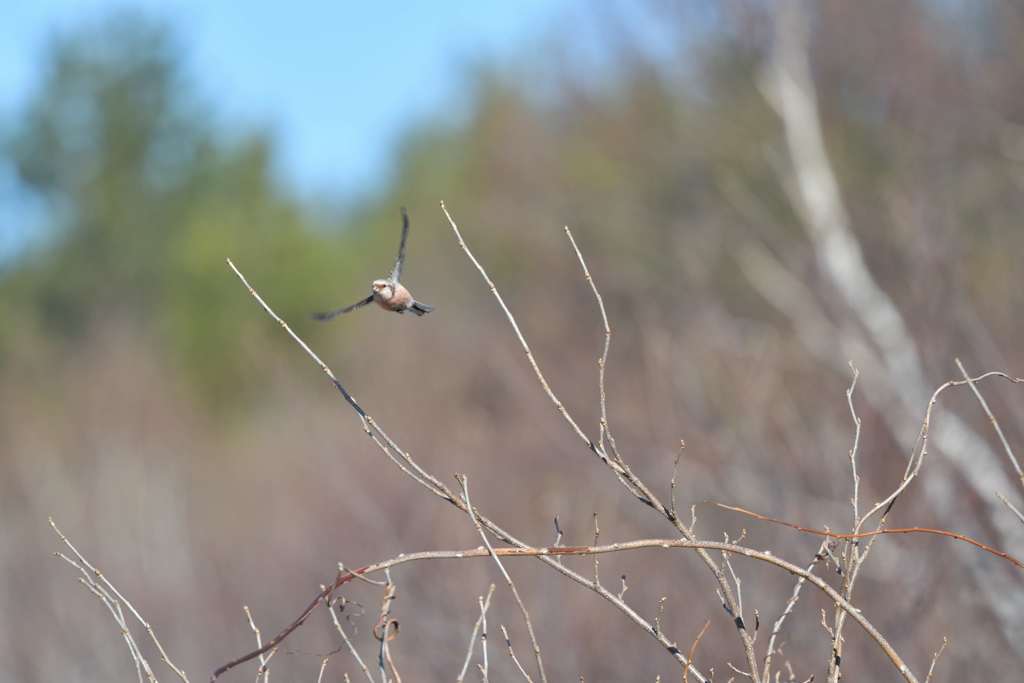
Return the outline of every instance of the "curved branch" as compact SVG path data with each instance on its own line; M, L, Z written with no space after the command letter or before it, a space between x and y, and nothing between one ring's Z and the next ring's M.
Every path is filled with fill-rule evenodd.
M468 512L465 502L438 479L418 465L407 452L385 433L372 417L357 403L332 372L268 305L228 258L227 264L265 311L289 334L328 377L360 418L364 430L374 443L397 466L412 479L432 493L449 503L464 513ZM590 580L549 556L541 555L537 559L569 579L593 591L616 608L656 641L682 666L689 666L698 683L706 683L709 679L692 666L677 645L641 616L620 597L612 593L596 582ZM522 541L476 510L476 517L485 528L504 543L522 548L530 548L529 544ZM318 603L313 601L303 612L281 635L285 637L301 625L316 608ZM211 680L228 670L259 654L251 653L234 660L217 670ZM727 583L724 587L727 597L729 589ZM708 558L706 551L697 550ZM331 590L325 589L328 596Z
M257 657L278 645L303 623L316 606L329 597L335 590L359 577L385 571L397 566L413 562L446 559L467 559L493 557L532 557L589 556L644 549L698 549L719 551L745 557L775 566L812 584L849 614L880 647L908 683L917 683L917 679L891 645L866 617L851 603L819 576L770 552L758 550L732 543L711 541L693 541L681 539L662 538L658 539L643 539L603 545L583 546L488 548L484 546L460 550L440 550L406 553L353 570L339 572L334 581L318 593L301 615L262 647L218 668L211 678L211 682L233 667Z
M801 568L771 554L728 543L696 540L688 529L629 471L603 455L568 415L563 412L591 449L620 476L625 475L641 489L641 495L649 496L646 502L668 518L685 537L681 539L660 539L591 547L534 548L524 543L477 511L476 516L482 525L501 540L518 547L495 549L497 555L535 557L559 573L592 590L616 607L661 644L678 661L696 675L700 683L709 680L696 669L678 647L622 600L595 581L589 580L554 559L558 555L583 555L654 547L695 549L714 574L730 604L734 603L728 583L707 551L714 550L741 555L773 564L797 576L801 576L825 593L863 627L890 659L908 683L917 683L917 679L881 633L847 600L824 581ZM438 479L424 470L384 432L344 388L333 373L262 299L228 258L228 265L271 317L281 325L331 380L360 417L365 431L389 458L418 483L464 512L468 512L466 504ZM455 558L489 556L487 549L482 547L469 551L448 551L447 555L438 556L429 552L406 554L394 559L352 571L340 572L333 583L320 592L299 616L261 649L238 658L218 668L211 677L211 682L228 670L265 652L277 645L304 622L317 606L335 590L357 577L411 561L440 557ZM752 642L745 628L739 625L748 659L753 657ZM484 271L484 276L495 295L500 296ZM520 337L515 321L501 303ZM753 676L757 676L757 669L752 667ZM457 235L457 228L448 216ZM565 410L555 397L556 404Z

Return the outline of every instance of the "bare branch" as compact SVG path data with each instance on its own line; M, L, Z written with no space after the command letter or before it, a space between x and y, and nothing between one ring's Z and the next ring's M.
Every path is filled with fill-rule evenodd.
M599 394L601 415L600 426L599 446L603 451L605 438L607 436L615 458L620 459L610 427L607 410L605 383L605 374L611 339L611 331L609 322L602 297L590 273L583 256L568 226L564 226L565 233L571 244L583 271L586 281L590 286L598 305L605 334L602 355L598 358L599 376Z
M707 620L693 642L688 653L688 658L691 662L694 661L695 654L700 642L710 625L710 620ZM688 683L689 679L689 668L685 668L683 675L683 683Z
M928 404L915 446L915 450L911 455L903 478L899 485L887 496L878 502L866 513L862 516L855 531L858 531L869 518L883 509L887 510L900 494L905 490L920 471L927 453L928 442L931 431L931 423L933 411L940 395L949 388L980 382L991 377L998 377L1015 384L1024 382L1024 378L1012 377L1003 372L997 371L989 371L968 380L950 380L940 386L934 391Z
M101 598L119 623L125 636L137 667L143 667L151 681L156 680L148 665L142 657L141 653L133 638L129 640L130 632L122 614L120 614L120 604L125 605L138 622L147 632L151 641L159 651L162 661L185 683L189 683L189 679L183 670L176 666L170 659L152 627L136 609L100 571L87 560L58 528L51 517L48 523L61 540L74 554L77 559L77 563L61 553L56 554L77 568L83 574L85 585L91 589L94 594ZM115 595L117 600L112 600Z
M491 598L496 586L492 583L489 587L486 596L481 605L481 612L473 627L469 640L466 656L463 665L457 678L455 683L462 683L468 671L477 637L484 620L486 612L490 605Z
M692 539L693 535L671 510L665 506L644 482L638 478L621 457L609 458L606 452L583 432L554 394L539 368L517 323L494 284L483 267L468 248L455 222L442 201L441 206L460 246L480 273L509 321L527 356L542 387L574 431L597 457L613 471L620 482L631 494L666 518L686 539ZM698 555L715 578L728 610L738 614L738 605L728 580L710 554L700 548ZM753 645L753 639L740 618L735 618L734 622L743 647L748 664L752 670L754 683L760 683L756 656ZM595 591L607 599L614 596L595 582ZM678 658L682 657L677 648L669 650ZM572 575L568 572L564 572L568 576Z
M456 475L461 487L468 515L476 528L487 549L494 560L511 591L523 617L531 642L541 681L547 681L542 659L541 650L535 634L532 622L528 611L515 584L500 560L476 516L470 499L468 479L465 475Z
M508 632L505 626L501 625L501 630L507 646L507 650L510 657L520 673L528 683L532 683L533 680L525 669L516 655Z
M349 571L338 577L332 585L323 588L316 600L321 600L339 587L356 579L354 573L362 575L373 574L412 562L446 559L466 559L490 557L534 557L550 559L554 556L586 556L643 549L700 549L708 551L726 552L775 566L795 576L804 578L836 603L861 626L883 651L908 683L917 683L917 679L885 638L858 609L820 577L768 551L761 551L735 544L712 541L693 541L675 538L657 539L641 539L597 546L529 547L495 548L491 550L481 547L459 550L440 550L405 553L389 559ZM615 596L583 579L583 583L612 600ZM682 662L689 662L673 644L675 656ZM692 672L702 682L709 680L695 668ZM646 631L653 633L658 630L649 623Z
M860 478L857 470L856 457L858 452L861 432L861 421L856 412L853 402L853 395L859 375L859 371L850 361L849 365L852 372L851 384L846 392L847 401L854 427L854 434L853 443L849 452L849 457L852 473L853 492L851 498L851 502L853 510L853 525L855 529L860 519L859 512L859 490Z
M398 673L390 654L388 642L398 634L398 622L391 618L391 608L396 595L396 588L391 579L390 568L384 570L387 582L378 620L374 628L374 634L379 641L378 667L381 678L381 683L390 683L387 673L389 668L396 683L401 683L401 678Z
M949 642L947 637L943 637L943 642L939 649L934 654L924 683L930 683L933 675L936 664L946 648Z
M774 623L769 639L765 657L762 678L766 682L771 680L770 676L772 659L776 651L775 643L786 619L792 612L799 598L801 590L806 580L802 575L797 579L790 597L781 615ZM817 564L823 559L828 539L824 539L814 557L805 570L809 575Z
M263 647L261 632L254 622L250 609L247 605L243 605L243 610L247 618L248 623L255 635L258 649ZM269 676L269 670L267 666L269 660L269 656L264 656L262 653L259 657L260 665L260 669L263 675L264 683L268 683L270 679ZM257 676L257 683L258 683L259 676Z
M530 347L522 333L515 318L505 303L503 298L486 271L467 246L455 222L447 210L443 201L440 207L445 214L454 232L459 245L478 271L488 286L512 327L523 350L537 378L545 392L556 408L578 437L596 454L598 453L596 445L581 429L552 389L536 361Z
M487 606L485 605L482 597L478 597L478 602L480 611L481 629L481 641L482 663L483 680L486 682L488 678L489 663L488 662L488 641L486 617Z
M1004 504L1023 524L1024 522L1024 514L1016 507L1000 492L996 492L997 497L1001 500Z
M727 505L720 503L713 503L718 507L743 514L756 519L782 525L804 533L840 539L851 539L868 538L886 534L907 534L922 533L943 536L970 544L986 552L1006 560L1019 568L1024 570L1024 562L1005 552L991 547L965 535L946 530L920 527L898 528L889 528L866 532L854 533L839 533L802 526L760 514L740 507Z
M992 412L983 396L969 375L960 359L956 357L955 361L962 374L978 401L992 425L1005 451L1010 462L1018 475L1018 479L1024 487L1024 473L998 421Z
M328 599L329 592L325 586L321 586L321 591L324 596L324 600L328 601L327 610L337 631L341 636L343 641L357 663L370 683L374 683L373 678L367 666L349 638L338 618L334 608L339 598Z

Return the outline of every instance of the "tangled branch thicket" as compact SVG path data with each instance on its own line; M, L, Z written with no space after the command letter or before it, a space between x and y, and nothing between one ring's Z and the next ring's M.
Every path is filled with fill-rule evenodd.
M445 204L440 205L460 248L481 276L511 328L541 390L589 458L619 484L624 500L641 504L665 529L665 536L600 543L602 531L595 514L592 544L566 545L556 517L556 538L550 546L516 536L471 497L470 478L458 473L454 488L402 447L356 399L329 366L278 315L230 259L227 264L263 309L324 373L356 415L365 433L385 458L425 490L456 509L452 521L478 534L483 545L469 548L408 552L356 568L341 566L288 625L266 638L248 607L243 609L257 648L217 667L211 681L241 665L255 666L256 679L269 682L274 657L316 611L327 611L339 639L335 648L321 655L316 681L326 680L331 663L342 659L368 680L400 683L402 676L395 655L403 641L394 609L403 565L447 560L492 562L505 588L491 588L474 602L479 612L470 631L461 670L450 673L459 682L474 673L486 682L500 656L522 680L546 682L557 645L543 642L529 610L545 597L522 591L507 568L513 559L530 558L547 570L596 594L604 606L651 639L677 668L679 680L703 683L723 678L769 683L782 679L810 681L823 666L829 683L839 682L850 659L844 655L851 620L885 656L898 676L909 682L930 681L948 641L936 642L933 655L899 652L882 623L893 623L891 616L861 609L854 590L881 537L894 533L944 536L944 541L970 544L980 555L969 564L980 588L994 601L1007 592L1006 565L1019 572L1022 562L1008 553L953 529L890 526L890 513L922 473L933 440L939 442L967 486L989 507L996 528L1024 521L1024 517L1002 494L1011 483L989 459L966 464L972 453L991 452L983 440L953 414L932 420L937 401L949 388L968 387L990 421L1023 490L1024 478L1013 450L984 397L981 384L997 378L1016 384L1024 380L996 370L973 376L957 361L963 378L947 381L928 395L917 351L896 308L870 274L852 232L823 144L798 15L783 11L779 16L777 48L762 85L784 128L791 158L789 188L822 269L861 324L858 329L831 332L799 296L800 289L767 252L752 250L739 256L746 274L767 300L792 317L808 350L833 362L837 349L857 348L874 366L886 368L901 388L897 399L869 391L869 400L885 419L901 411L924 410L918 433L905 441L907 455L902 474L877 500L866 500L861 490L860 450L862 425L857 408L858 371L854 366L846 398L854 434L848 453L850 517L848 531L815 528L808 520L779 520L724 501L718 506L764 523L785 525L796 533L817 535L822 539L812 557L796 561L746 542L746 532L713 540L697 528L700 501L681 514L676 501L678 468L686 469L685 450L681 449L669 481L651 482L636 472L635 462L614 438L605 379L613 333L601 293L569 228L564 232L592 293L604 338L596 346L599 420L594 432L585 428L556 393L499 288L468 245ZM700 631L685 638L665 626L666 597L653 610L627 598L630 584L643 584L644 576L601 577L600 557L612 553L634 553L642 550L695 554L707 572L701 577L686 577L715 595L736 640L734 660L712 663L700 655L709 639L708 625L723 615L711 613ZM125 640L139 680L157 681L157 668L148 661L152 650L180 681L190 681L185 669L175 664L140 611L53 525L68 552L56 553L79 572L81 582L107 608ZM825 642L818 661L792 661L783 650L787 627L792 630L798 602L808 585L822 594L832 613L820 610L820 626ZM357 608L345 593L357 581L383 591L378 615L370 632L350 634L339 615ZM768 571L778 568L793 578L790 591L774 596L745 594L735 559L746 558ZM514 642L491 598L507 588L527 642ZM773 598L783 607L764 622L757 606ZM501 632L501 653L492 650L497 623ZM1011 624L1014 615L996 608L993 614ZM569 565L573 558L590 558L592 566ZM911 619L900 617L901 628L912 628ZM993 480L1001 490L985 489Z
M859 373L855 370L846 396L855 430L849 458L852 475L852 513L850 534L815 530L785 522L799 531L818 533L826 537L808 565L800 566L771 551L744 546L742 538L719 541L703 539L697 530L697 505L691 506L687 521L678 514L673 494L668 505L637 475L616 445L608 415L604 375L612 335L600 292L568 227L565 231L594 295L605 331L603 350L598 358L600 418L596 440L587 434L551 388L515 318L483 266L472 253L446 207L441 206L461 247L484 279L514 331L541 388L589 453L620 482L622 490L671 525L674 536L597 544L600 531L595 522L595 543L586 546L532 545L512 535L471 502L468 477L457 475L458 492L425 469L359 404L327 364L281 319L229 259L228 265L263 308L324 372L361 421L363 430L390 461L429 492L457 508L480 533L483 547L406 553L352 570L340 565L333 581L324 587L289 625L265 641L246 606L245 611L259 647L218 667L211 680L246 662L258 661L257 678L269 679L271 659L288 637L321 606L329 610L346 649L369 680L376 680L334 613L346 583L384 573L386 582L373 581L385 589L381 612L372 634L378 644L377 669L381 682L402 680L390 652L389 642L397 635L398 623L389 616L397 588L389 570L408 563L444 559L492 558L517 604L529 635L530 664L524 664L503 627L508 653L524 680L547 680L541 649L525 601L504 566L503 558L533 558L572 581L590 589L656 641L677 662L685 679L704 682L713 680L714 667L697 665L698 646L704 630L688 645L674 639L660 628L660 614L650 620L625 600L626 578L617 592L600 579L598 557L603 554L648 549L696 551L706 568L723 610L733 622L743 656L742 664L725 663L730 670L755 682L772 681L774 659L780 652L778 641L806 583L825 594L835 607L831 624L821 617L832 644L828 661L830 681L839 679L844 625L851 618L873 640L904 679L912 683L920 680L912 667L853 601L856 579L879 537L886 533L932 533L965 541L1021 567L1018 559L952 531L922 528L886 528L887 517L897 500L920 474L928 452L933 410L942 392L955 386L970 386L996 427L998 423L985 404L977 383L997 377L1016 384L1024 381L997 371L950 381L937 388L928 403L914 450L910 454L903 476L889 493L862 512L857 463L860 427L853 396ZM120 628L141 680L157 681L155 671L141 651L124 608L145 631L165 663L182 682L190 680L184 671L172 662L151 627L100 570L96 569L54 525L57 534L74 555L57 554L81 572L81 581L107 607ZM743 606L742 583L731 562L737 555L787 571L797 580L782 612L772 623L766 646L759 652L760 614ZM488 675L486 614L491 593L479 600L481 615L471 634L466 662L472 661L476 638L481 635L478 671L485 681ZM594 574L587 577L563 564L562 557L594 557ZM818 566L832 567L840 579L837 587L826 581ZM763 520L780 522L733 506L722 506ZM323 656L318 678L323 677L332 653ZM934 656L924 681L930 679L942 645ZM813 665L785 662L789 670ZM507 546L496 548L488 534ZM861 531L870 523L874 531ZM465 678L465 666L457 679ZM1014 458L1008 443L1007 456Z

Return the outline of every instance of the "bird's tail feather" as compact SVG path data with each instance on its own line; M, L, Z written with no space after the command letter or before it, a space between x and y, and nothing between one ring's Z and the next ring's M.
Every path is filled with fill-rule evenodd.
M434 306L419 302L415 301L411 304L410 308L417 316L421 316L431 312L434 310Z

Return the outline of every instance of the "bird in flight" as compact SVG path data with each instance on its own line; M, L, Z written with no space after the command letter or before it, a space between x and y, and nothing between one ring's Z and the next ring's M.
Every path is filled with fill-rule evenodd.
M395 264L389 277L373 281L370 295L350 305L326 312L314 313L312 318L325 321L375 302L384 309L401 314L411 312L418 316L424 315L434 310L433 306L415 300L407 288L400 283L401 272L404 264L406 243L410 226L407 212L404 206L401 210L403 224L399 248Z

